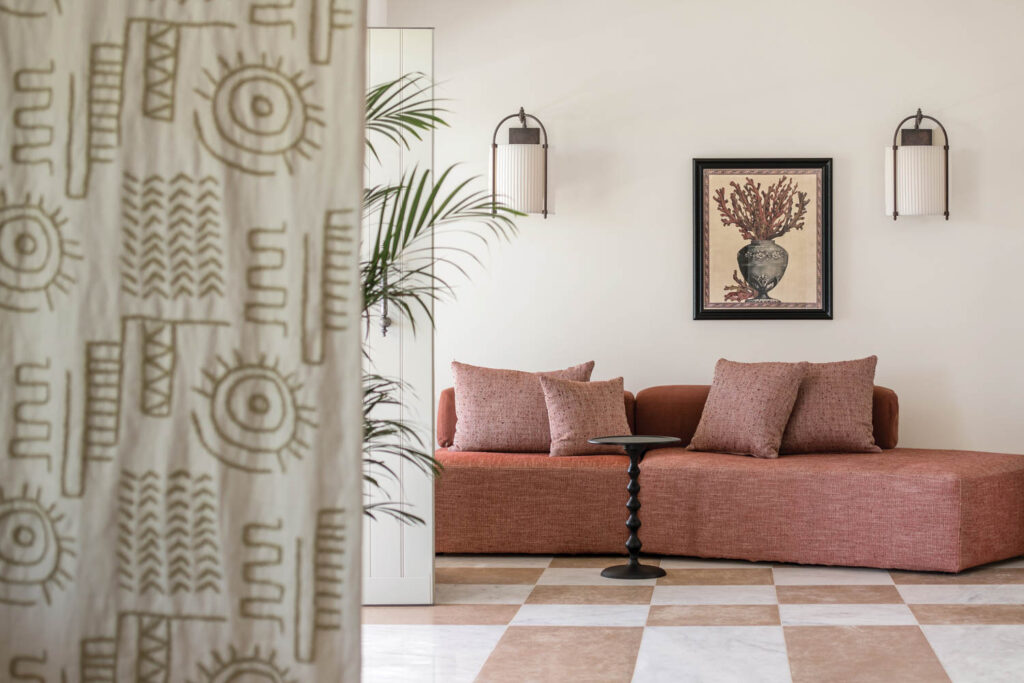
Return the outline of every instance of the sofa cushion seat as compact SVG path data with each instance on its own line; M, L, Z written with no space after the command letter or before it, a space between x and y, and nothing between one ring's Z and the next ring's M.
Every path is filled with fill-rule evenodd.
M641 510L643 551L656 554L952 572L1024 553L1024 455L897 448L880 453L786 455L774 460L667 448L650 451L641 465ZM625 537L627 457L611 455L552 458L545 454L454 452L442 449L435 453L446 469L436 483L436 547L438 552L622 554Z
M435 483L435 545L438 552L465 553L521 553L552 554L624 553L628 459L626 455L598 455L551 457L534 453L456 452L440 448L435 455L445 468Z
M641 467L643 539L645 552L832 565L864 566L951 572L1024 553L1024 455L897 448L880 453L786 455L774 461L672 448L649 452Z

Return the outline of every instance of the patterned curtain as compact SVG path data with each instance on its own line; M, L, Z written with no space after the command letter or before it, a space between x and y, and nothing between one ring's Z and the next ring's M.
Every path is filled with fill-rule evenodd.
M0 620L0 680L57 682L358 681L359 534L361 525L358 240L363 151L364 3L360 0L0 0Z

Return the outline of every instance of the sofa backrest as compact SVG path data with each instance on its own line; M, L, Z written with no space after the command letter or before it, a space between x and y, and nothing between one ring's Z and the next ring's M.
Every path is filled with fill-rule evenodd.
M647 388L639 392L636 397L635 433L639 433L679 437L686 444L691 440L698 424L710 389L709 385L671 385ZM873 400L873 422L875 443L884 449L896 448L898 440L898 398L893 390L875 386Z
M634 397L629 391L623 392L627 416L631 430L635 433L679 437L685 445L691 440L701 416L710 389L710 385L669 385L648 388L641 391ZM873 400L873 421L875 442L883 449L894 449L898 442L898 397L891 389L875 386ZM454 388L446 388L440 395L438 405L437 428L437 441L440 446L447 447L453 444L457 419L455 408Z
M453 444L457 419L455 407L455 399L454 388L448 388L443 390L439 398L436 431L437 443L442 447L447 447ZM634 395L628 391L624 391L624 399L627 418L631 431L635 433L635 402Z

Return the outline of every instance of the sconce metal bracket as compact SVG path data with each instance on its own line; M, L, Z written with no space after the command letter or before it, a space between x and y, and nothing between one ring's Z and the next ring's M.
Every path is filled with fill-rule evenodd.
M892 146L893 168L893 215L894 221L898 219L898 177L897 172L898 152L897 137L906 146L915 146L932 145L932 129L920 129L923 120L927 119L937 124L943 133L944 141L944 181L945 219L949 221L949 145L948 134L942 123L937 119L931 116L923 114L919 107L915 114L904 118L897 126L894 133ZM914 120L914 129L902 129L903 125L910 120Z
M540 134L543 132L544 170L543 216L545 220L548 214L547 191L548 135L542 122L536 117L525 112L524 108L520 107L519 111L515 114L504 117L496 127L492 139L492 213L496 213L497 197L497 136L502 126L510 119L518 118L521 124L521 128L509 128L509 144L540 144ZM537 123L540 128L533 128L527 127L527 119L531 119Z
M509 144L540 144L540 128L521 127L519 128L513 127L508 130L509 137L508 138Z
M933 143L933 131L930 129L902 129L900 140L902 146L931 146Z

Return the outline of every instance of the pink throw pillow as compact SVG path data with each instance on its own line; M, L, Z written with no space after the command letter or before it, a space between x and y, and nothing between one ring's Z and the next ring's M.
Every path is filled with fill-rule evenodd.
M563 456L593 454L624 454L622 447L589 444L588 439L603 436L627 435L631 433L627 419L623 400L624 386L622 377L607 381L597 382L582 382L558 379L542 376L540 380L546 403L551 437L550 456Z
M780 453L810 453L881 452L875 442L873 430L873 403L874 381L877 357L872 356L859 360L829 363L809 363L782 440Z
M804 363L739 363L720 359L716 365L714 379L697 428L690 445L691 450L740 454L763 458L778 458L780 444L808 364Z
M592 374L594 362L590 361L567 369L541 373L535 373L479 367L456 362L452 363L454 379L457 424L452 450L459 451L536 452L549 452L550 436L544 395L539 378L545 376L587 382Z

